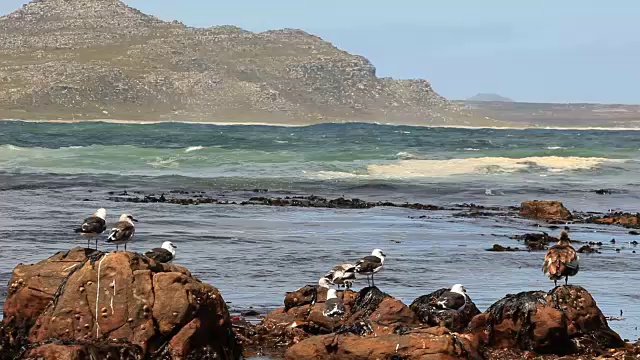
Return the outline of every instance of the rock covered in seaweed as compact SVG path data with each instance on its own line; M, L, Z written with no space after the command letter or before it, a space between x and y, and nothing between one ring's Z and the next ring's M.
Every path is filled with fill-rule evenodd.
M479 336L483 343L490 347L516 349L544 354L564 354L601 352L605 349L624 347L624 343L620 337L608 327L606 319L589 293L580 286L560 286L547 293L542 291L530 291L507 296L494 304L484 313L475 317L469 327L471 332Z
M183 359L215 353L218 359L239 359L242 350L233 333L227 307L217 289L194 278L185 268L171 264L161 264L135 253L119 252L105 254L97 251L89 254L86 249L75 248L65 254L60 253L37 264L18 266L13 274L3 322L4 332L11 337L10 346L14 348L26 345L57 341L69 346L65 349L59 346L32 350L33 354L65 353L72 357L85 352L109 353L113 347L149 358ZM27 311L21 310L19 304L36 304ZM57 275L49 279L42 279L49 273Z
M533 201L526 201L521 204L520 215L524 217L547 221L564 221L572 219L572 215L560 201L549 201L535 200Z
M437 299L450 289L443 288L432 293L421 296L414 300L410 306L411 309L422 323L432 326L441 326L447 328L452 331L459 332L464 330L475 316L480 314L480 310L476 307L475 303L469 299L466 305L460 310L443 309L437 308L435 303Z

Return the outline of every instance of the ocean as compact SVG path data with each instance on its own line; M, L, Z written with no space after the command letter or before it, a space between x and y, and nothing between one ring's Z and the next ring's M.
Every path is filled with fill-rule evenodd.
M524 247L508 236L543 231L558 235L546 225L510 216L459 217L454 210L428 211L386 207L367 209L335 209L222 204L180 205L164 203L131 203L108 200L114 193L168 195L186 191L224 200L240 202L255 196L277 197L310 195L357 198L369 201L418 202L450 207L467 202L488 206L513 206L530 199L562 200L570 210L605 212L612 210L639 211L640 132L632 131L529 129L525 130L436 128L366 124L329 124L304 127L228 126L171 123L149 124L74 123L70 124L1 121L0 130L0 307L6 294L10 273L16 264L39 261L59 251L87 244L75 236L72 229L98 207L108 208L108 222L115 222L121 212L133 213L139 220L135 240L127 248L140 253L170 240L178 246L176 262L189 268L196 277L219 288L234 313L252 308L264 313L281 305L285 292L316 282L332 265L357 259L380 247L387 255L385 269L375 276L377 287L408 304L418 296L462 282L481 311L507 294L528 290L550 290L554 285L540 271L545 252L496 253L484 251L494 244ZM606 316L622 316L623 320L610 322L611 327L629 340L640 338L640 296L635 285L640 279L640 257L629 242L637 239L622 227L570 224L572 239L605 242L601 254L581 255L581 271L569 282L589 289ZM100 250L116 250L101 242ZM600 189L608 190L605 196L594 191ZM608 245L612 237L617 239L617 245Z

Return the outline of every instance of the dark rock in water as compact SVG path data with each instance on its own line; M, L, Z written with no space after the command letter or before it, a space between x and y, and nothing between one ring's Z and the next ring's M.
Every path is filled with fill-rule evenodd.
M565 208L562 202L556 201L543 201L535 200L533 201L526 201L521 204L520 215L523 217L547 221L553 221L560 222L572 219L571 213Z
M512 348L545 354L600 353L606 349L623 347L624 343L620 337L608 327L606 319L589 293L580 286L559 286L547 293L540 291L523 292L515 295L510 295L492 305L486 312L475 317L469 326L471 332L476 334L486 346L494 348Z
M629 231L630 236L631 235L638 236L640 235L640 232L633 230L631 231Z
M640 214L624 213L615 213L609 214L602 216L594 216L590 217L585 220L587 223L591 223L609 225L616 225L623 226L627 228L633 228L640 229Z
M242 313L242 316L248 317L252 317L259 316L260 314L260 312L253 310L249 310Z
M6 339L0 339L4 352L9 353L26 345L57 341L67 347L48 347L32 350L48 354L58 352L65 356L73 356L95 350L97 354L105 354L103 358L115 351L137 354L148 359L197 357L212 352L217 353L219 359L239 359L242 350L233 333L227 306L217 289L194 278L187 269L174 264L161 264L135 253L127 252L104 253L87 249L75 248L66 253L59 253L50 258L33 265L19 265L14 269L5 306L1 333ZM112 339L126 339L115 344Z
M520 250L517 248L505 247L501 245L497 244L494 244L492 248L486 249L486 251L495 252L515 252Z
M577 250L578 253L588 253L586 254L595 253L601 253L598 250L593 248L589 245L584 245Z
M594 190L595 193L601 195L608 195L612 194L612 191L607 189L597 189L599 190Z
M363 360L372 359L405 360L476 360L484 359L479 352L478 344L475 338L460 334L452 334L447 329L434 327L426 329L419 329L413 330L403 335L389 334L363 337L351 334L341 335L334 334L311 337L292 346L285 354L285 360L315 359L320 360Z
M469 298L466 305L460 310L446 310L436 307L436 302L439 297L449 289L443 288L430 294L419 297L412 302L410 308L422 323L432 326L442 326L456 332L462 332L468 325L474 316L480 314L480 312L474 303Z
M511 237L513 239L522 240L527 247L528 250L533 251L546 250L550 242L557 242L560 240L547 234L548 233L542 232L544 233L529 233L522 235L518 235Z

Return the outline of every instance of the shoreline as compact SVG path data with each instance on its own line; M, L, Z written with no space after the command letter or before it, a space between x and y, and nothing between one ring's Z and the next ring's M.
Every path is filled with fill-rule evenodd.
M391 126L402 126L413 127L436 128L467 129L472 130L488 129L497 130L553 130L566 131L570 130L587 131L640 131L640 127L604 127L600 126L586 127L552 126L484 126L458 125L434 125L428 124L422 125L357 121L312 123L302 124L272 123L258 122L235 122L213 121L191 121L169 120L151 120L147 121L141 120L99 119L71 120L35 120L13 119L0 119L0 122L4 121L9 122L40 123L63 124L92 123L124 124L133 125L183 124L223 126L248 126L283 127L308 127L329 124L365 124Z

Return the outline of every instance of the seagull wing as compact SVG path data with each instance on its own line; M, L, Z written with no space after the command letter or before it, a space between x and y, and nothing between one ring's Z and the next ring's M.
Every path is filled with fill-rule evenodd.
M163 248L155 248L150 251L146 252L145 255L149 258L161 263L166 263L173 260L173 255L167 250Z
M135 232L135 227L131 224L127 222L119 222L117 226L112 229L109 236L107 240L109 242L125 242L131 239Z
M94 216L86 218L80 228L76 229L75 232L95 234L100 234L106 230L106 222L101 218Z

